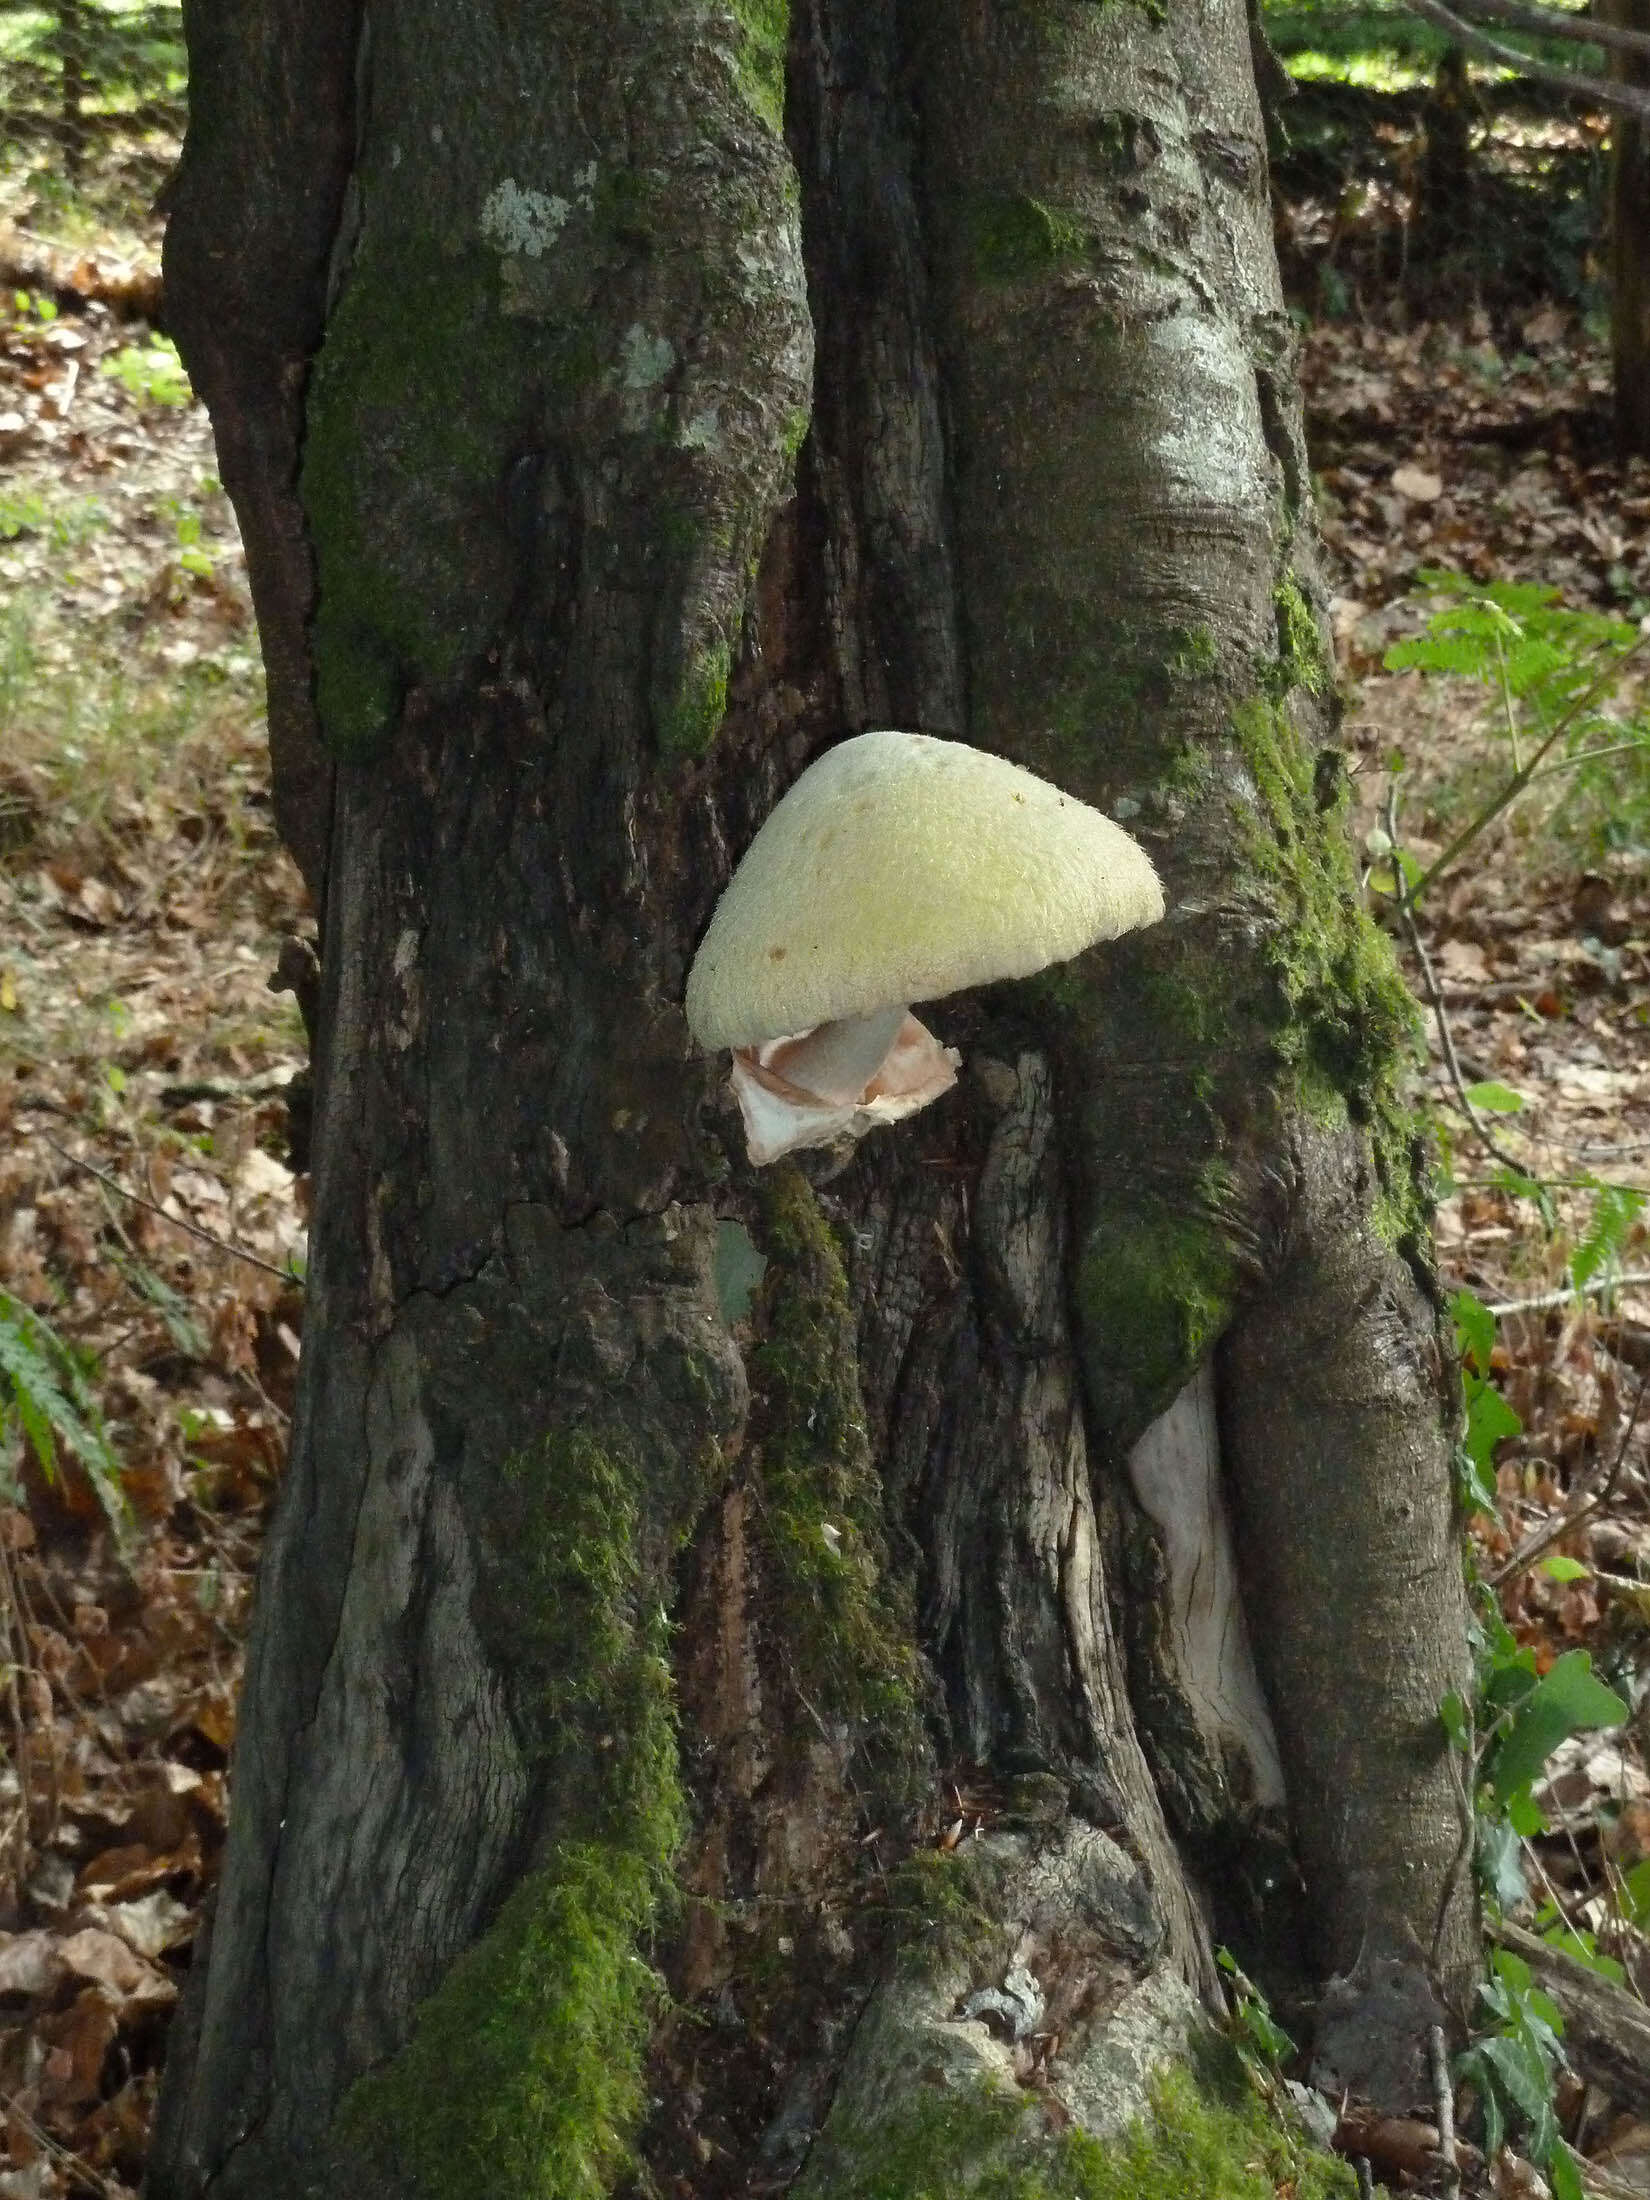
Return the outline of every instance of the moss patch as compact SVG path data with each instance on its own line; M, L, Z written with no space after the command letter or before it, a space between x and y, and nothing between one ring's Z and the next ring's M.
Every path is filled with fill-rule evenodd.
M756 1428L761 1479L758 1515L773 1564L780 1630L801 1691L821 1712L853 1723L861 1749L887 1774L915 1765L920 1752L919 1675L909 1594L889 1575L881 1486L873 1468L856 1378L857 1340L846 1276L833 1236L807 1180L793 1167L769 1171L764 1186L763 1244L769 1260L762 1297L763 1338L752 1356L752 1375L761 1400Z
M918 1849L885 1875L889 1925L895 1948L912 1953L925 1966L980 1956L1003 1940L1003 1928L991 1905L1001 1906L1002 1888L989 1883L991 1877L965 1848L948 1853L934 1849Z
M1338 817L1318 812L1313 766L1284 707L1255 695L1234 712L1234 723L1260 808L1245 854L1276 902L1280 921L1270 932L1269 956L1285 1009L1274 1038L1297 1104L1322 1121L1344 1113L1370 1130L1380 1182L1383 1231L1395 1245L1424 1235L1428 1205L1415 1168L1414 1129L1404 1090L1420 1046L1419 1014L1387 941L1361 906L1352 855Z
M741 30L741 52L736 72L740 90L747 102L778 136L783 134L786 64L789 29L789 0L732 0L732 8Z
M965 204L962 231L967 259L977 281L995 284L1014 281L1084 257L1091 246L1091 228L1078 214L1023 195L977 195Z
M1239 1281L1236 1262L1223 1231L1214 1220L1171 1213L1154 1202L1136 1199L1107 1205L1090 1218L1075 1285L1086 1338L1094 1340L1095 1362L1090 1375L1103 1392L1095 1401L1108 1422L1128 1425L1166 1410L1219 1339L1236 1305ZM1122 1386L1117 1397L1108 1394L1114 1380Z
M1217 2073L1173 2072L1155 2087L1151 2116L1114 2141L1101 2141L1079 2132L1052 2133L1031 2098L981 2088L934 2093L909 2104L895 2121L879 2125L859 2146L832 2131L834 2159L825 2177L806 2180L807 2200L953 2200L963 2192L982 2200L1284 2200L1337 2200L1358 2190L1352 2171L1277 2124L1223 2056Z
M1334 669L1317 622L1295 576L1286 574L1273 592L1278 636L1278 661L1270 683L1279 695L1297 687L1316 697L1328 696L1335 689Z
M661 752L667 761L674 762L703 755L711 745L726 713L731 652L725 640L719 639L691 653L675 693L662 701L657 714L657 730Z
M629 2134L641 2106L643 2055L660 1987L638 1950L669 1892L671 1863L685 1828L663 1612L648 1595L638 1558L638 1482L623 1453L579 1429L548 1442L539 1456L511 1461L500 1478L521 1496L495 1588L499 1609L514 1615L517 1727L553 1801L559 1836L541 1863L516 1886L488 1931L460 1956L419 2011L402 2052L354 2086L338 2118L338 2139L394 2171L423 2200L487 2191L503 2200L598 2200L630 2157Z
M369 754L390 729L402 690L416 680L448 680L487 645L508 607L514 563L499 496L519 434L516 393L531 386L524 329L499 313L497 266L480 252L459 259L393 242L362 253L332 315L309 390L301 491L317 560L318 600L314 631L321 729L334 753L357 759Z

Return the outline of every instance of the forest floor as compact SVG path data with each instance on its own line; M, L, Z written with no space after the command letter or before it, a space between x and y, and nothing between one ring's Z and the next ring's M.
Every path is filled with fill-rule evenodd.
M140 317L156 300L155 222L48 247L37 205L0 196L0 1248L0 1529L0 2200L131 2194L140 2180L165 2030L221 1850L242 1636L264 1509L281 1467L300 1348L306 1185L286 1167L284 1087L304 1061L296 1007L268 984L283 939L311 925L302 888L271 827L256 650L242 558L205 423L170 352ZM1496 1509L1474 1531L1505 1615L1543 1673L1576 1648L1640 1707L1628 1727L1566 1742L1538 1793L1549 1831L1524 1843L1533 1915L1613 1952L1635 1991L1650 1997L1650 1792L1644 1695L1650 1656L1650 1256L1640 1204L1650 1184L1650 769L1633 733L1642 706L1632 668L1599 705L1620 724L1620 751L1532 783L1417 909L1425 966L1388 907L1396 944L1427 1011L1427 1091L1443 1163L1437 1242L1444 1285L1502 1310L1489 1369L1521 1423L1495 1450ZM1483 682L1383 664L1437 606L1421 576L1434 568L1557 591L1562 605L1650 628L1650 470L1605 462L1609 362L1575 316L1543 305L1514 329L1349 319L1304 331L1311 436L1331 572L1355 824L1378 900L1390 836L1424 870L1506 779L1519 730ZM1571 2091L1569 2130L1620 2191L1650 2191L1650 2132L1596 2093ZM8 1374L104 1434L47 1462L6 1406Z

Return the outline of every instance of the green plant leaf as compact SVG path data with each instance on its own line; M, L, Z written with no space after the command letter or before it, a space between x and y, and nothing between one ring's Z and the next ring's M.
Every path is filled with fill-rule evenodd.
M1486 1817L1480 1814L1478 1821L1477 1857L1479 1877L1486 1895L1499 1911L1506 1912L1515 1909L1525 1900L1528 1890L1523 1868L1521 1843L1506 1817Z
M1463 1446L1473 1467L1489 1476L1493 1488L1493 1454L1499 1441L1522 1432L1522 1420L1492 1383L1468 1371L1463 1377L1467 1418Z
M1586 1228L1568 1263L1572 1284L1579 1290L1602 1269L1617 1261L1629 1230L1645 1205L1646 1193L1634 1188L1600 1182L1595 1189L1592 1211Z
M1554 1749L1574 1732L1616 1726L1629 1716L1629 1706L1594 1675L1588 1653L1577 1650L1566 1653L1519 1703L1510 1727L1494 1748L1484 1777L1494 1797L1503 1804L1531 1785Z
M1464 1700L1458 1693L1451 1691L1440 1703L1439 1716L1452 1747L1464 1754L1469 1753L1472 1745L1472 1727Z
M1591 1578L1591 1569L1581 1561L1563 1554L1556 1554L1541 1561L1539 1570L1553 1580L1560 1582L1568 1582Z
M1496 1318L1477 1296L1463 1287L1453 1294L1449 1302L1458 1352L1472 1363L1480 1375L1488 1375L1495 1338Z
M1576 2157L1563 2141L1557 2141L1546 2159L1545 2166L1555 2200L1585 2200L1585 2190Z
M1624 1874L1622 1884L1622 1907L1624 1916L1633 1924L1643 1926L1650 1918L1650 1857L1646 1857L1635 1864Z
M1465 1088L1463 1096L1469 1104L1481 1111L1512 1116L1522 1112L1526 1104L1524 1096L1505 1084L1495 1080L1483 1080Z
M1514 1834L1521 1839L1536 1839L1548 1830L1546 1819L1530 1793L1520 1792L1509 1799L1506 1806L1506 1819Z

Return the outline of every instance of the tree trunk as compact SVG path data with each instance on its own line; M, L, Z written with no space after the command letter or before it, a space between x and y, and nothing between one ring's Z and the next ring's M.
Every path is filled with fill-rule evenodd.
M1616 440L1620 457L1650 454L1650 133L1638 119L1619 111L1611 119L1611 312ZM1619 26L1650 35L1650 0L1606 0L1605 17ZM1650 84L1650 70L1628 56L1611 54L1611 67L1631 82Z
M1413 1017L1347 857L1305 456L1242 7L892 4L534 6L193 0L191 127L168 246L169 307L242 518L266 651L279 816L323 910L309 1309L293 1458L263 1568L217 1915L174 2038L149 2189L162 2195L593 2194L623 2174L637 2133L657 2180L690 2190L888 2191L1205 2106L1156 2088L1214 1998L1213 1936L1286 1993L1384 1961L1463 1989L1474 1923L1438 1701L1464 1680L1464 1614L1421 1159L1401 1103ZM753 830L807 760L846 733L889 723L975 741L1125 819L1162 870L1171 914L1137 941L932 1011L968 1064L953 1096L854 1150L753 1171L716 1064L692 1047L678 1005L696 939Z

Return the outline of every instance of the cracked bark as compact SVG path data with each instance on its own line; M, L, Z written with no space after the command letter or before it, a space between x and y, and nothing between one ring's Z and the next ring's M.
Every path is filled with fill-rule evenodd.
M1305 770L1329 717L1296 628L1316 600L1305 464L1242 9L919 8L903 32L882 0L821 0L792 19L785 142L773 130L755 36L723 12L402 1L356 16L242 0L189 14L195 105L167 264L173 312L246 531L269 670L278 815L323 907L312 1251L300 1415L259 1588L223 1885L170 2059L149 2185L155 2200L404 2190L337 2134L352 2084L395 2059L422 2004L572 1826L602 1768L571 1731L547 1755L532 1706L555 1679L513 1599L512 1552L531 1529L513 1462L592 1430L633 1464L643 1498L635 1600L674 1603L692 1897L668 1959L677 1992L744 2020L717 2087L746 2148L703 2182L802 2162L837 2098L803 2189L835 2190L851 2122L898 2109L871 2077L890 2039L989 2078L959 2002L1022 1959L1066 2022L1055 2090L1098 2127L1142 2098L1125 2033L1174 2044L1212 1983L1209 1918L1290 1966L1348 1969L1367 1936L1429 1930L1456 1837L1434 1712L1463 1658L1438 1336L1421 1247L1381 1221L1403 1195L1365 1106L1380 1044L1334 1051L1333 985L1288 976L1336 819L1286 809L1239 718L1264 695L1276 752ZM974 739L1125 815L1164 870L1172 915L1141 944L935 1011L968 1063L959 1092L899 1132L765 1187L677 1006L693 945L739 852L801 764L842 733L886 721ZM1247 1607L1288 1793L1285 1829L1201 1739L1149 1616L1173 1601L1125 1464L1188 1384L1212 1385ZM968 1764L1003 1797L984 1856L988 1939L877 1989L882 1860ZM807 1631L842 1581L798 1582L780 1492L810 1471L872 1599L837 1673L808 1666ZM923 1720L915 1804L879 1757L872 1654L909 1616ZM769 1258L748 1312L718 1284L718 1233L737 1223ZM773 1987L771 1919L810 1918L795 1990ZM802 1289L829 1366L799 1368L785 1293ZM801 2101L760 2157L759 2093ZM1471 1918L1456 1900L1441 1955L1459 1983ZM645 2139L669 2166L670 2114Z

